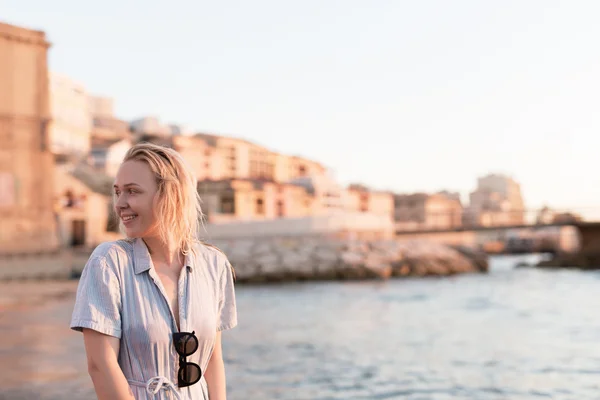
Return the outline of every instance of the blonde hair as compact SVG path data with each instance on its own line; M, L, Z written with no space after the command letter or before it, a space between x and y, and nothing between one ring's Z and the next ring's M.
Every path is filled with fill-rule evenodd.
M203 215L201 207L201 201L197 189L197 182L193 172L179 153L173 149L149 143L139 143L130 148L124 158L123 162L132 160L145 162L154 174L158 188L158 205L156 211L160 239L166 243L175 243L184 254L188 254L199 241L198 237L202 223Z

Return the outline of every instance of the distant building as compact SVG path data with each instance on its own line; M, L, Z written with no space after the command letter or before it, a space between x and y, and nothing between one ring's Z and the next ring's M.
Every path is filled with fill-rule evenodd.
M301 176L293 179L289 182L305 188L307 192L313 197L313 203L311 209L311 215L317 215L329 214L332 212L344 210L347 201L345 197L346 193L345 189L339 184L328 174L316 174L308 176Z
M54 182L54 196L56 203L55 208L58 218L59 237L62 247L85 247L92 248L105 240L113 240L122 236L118 231L118 223L112 211L112 178L91 169L84 165L80 164L76 166L70 165L61 165L56 167Z
M461 199L460 193L456 192L452 192L445 190L437 192L437 194L444 196L449 199L457 201L457 202L462 204Z
M119 167L128 151L132 146L132 142L129 138L119 139L106 139L95 137L92 141L92 149L88 157L88 164L101 173L114 178L116 175Z
M389 238L393 231L391 194L380 192L365 192L340 190L339 197L334 199L326 194L332 194L332 188L323 191L322 182L310 181L312 186L306 184L288 183L250 179L227 179L227 180L199 182L198 189L207 219L213 228L208 231L215 232L214 227L233 224L241 230L229 234L240 235L246 234L259 235L281 234L283 230L289 234L307 234L328 231L335 225L346 231ZM217 228L217 231L230 231L234 228ZM251 223L262 223L255 226Z
M188 127L182 125L176 124L169 124L167 126L171 135L175 135L176 136L180 135L187 136L194 134L193 130Z
M394 197L392 193L380 191L374 191L362 185L352 185L346 189L343 195L344 199L344 209L348 211L364 213L369 213L375 215L386 217L392 220L394 216Z
M48 123L50 119L48 71L47 64L47 51L50 46L44 32L31 30L6 24L0 23L0 86L3 90L0 97L0 255L26 253L51 252L57 249L56 221L53 212L53 186L54 164L48 133Z
M115 114L114 113L114 100L109 97L97 96L91 95L88 100L89 104L90 113L95 117L108 118L113 118Z
M451 196L447 196L443 194L436 194L417 193L413 194L398 194L394 195L394 218L396 230L400 231L421 230L448 229L459 228L462 224L462 206L459 200Z
M503 175L491 174L478 179L477 189L470 194L470 203L468 208L465 212L464 221L465 225L474 226L490 226L513 225L520 225L525 223L525 210L524 203L521 192L520 185L513 179Z
M311 215L312 197L304 188L296 185L247 179L228 179L216 181L201 181L198 185L198 190L202 200L204 213L208 216L208 223L219 223L237 221L251 221L281 218L300 217Z
M171 130L168 126L161 123L157 117L149 116L134 120L130 122L130 129L134 135L141 135L145 134L167 136L171 135Z
M57 158L69 157L82 158L89 152L92 123L90 111L88 94L84 86L66 76L51 72L49 76L50 93L49 91L51 119L49 126L50 149Z
M90 112L92 120L92 130L91 135L92 139L109 140L120 140L129 137L130 126L128 122L118 119L114 113L114 102L112 98L96 96L89 96L88 100L90 107Z
M225 179L254 179L279 182L284 183L296 178L325 172L325 168L318 162L300 157L286 155L274 152L260 145L243 139L202 133L182 138L173 142L178 151L185 152L184 146L202 148L202 154L198 154L197 150L193 150L197 155L195 162L198 166L200 157L202 161L200 165L204 165L204 172L198 167L196 173L199 178L218 180ZM200 144L199 140L204 141L205 145Z

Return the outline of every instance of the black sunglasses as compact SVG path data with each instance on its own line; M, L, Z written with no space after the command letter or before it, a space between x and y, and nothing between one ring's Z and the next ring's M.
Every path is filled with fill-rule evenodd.
M201 369L199 365L191 362L186 362L186 358L197 351L199 343L194 331L190 333L186 332L179 332L173 333L173 342L176 350L179 355L178 385L180 387L185 387L190 386L198 382L202 375Z

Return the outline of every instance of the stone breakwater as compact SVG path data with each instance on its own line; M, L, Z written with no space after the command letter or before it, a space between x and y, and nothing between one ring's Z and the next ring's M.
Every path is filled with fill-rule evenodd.
M480 272L487 272L488 267L487 255L464 248L447 246L436 243L421 241L373 240L347 240L325 237L263 238L250 239L224 239L208 241L223 251L228 257L235 270L238 282L266 282L312 280L351 280L417 276L443 276L461 273Z

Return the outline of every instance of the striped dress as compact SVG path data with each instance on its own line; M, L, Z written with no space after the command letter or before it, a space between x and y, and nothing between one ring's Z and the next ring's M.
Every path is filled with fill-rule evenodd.
M133 239L104 243L98 246L91 255L81 275L70 325L71 329L79 331L87 328L121 339L118 361L136 399L187 400L209 399L204 378L194 385L182 388L177 388L177 374L179 366L179 357L172 342L172 333L177 331L177 326L160 280L153 266L149 252L143 240ZM194 331L199 341L199 349L186 361L197 363L205 371L213 350L217 331L233 328L237 323L237 318L233 271L225 255L213 247L200 244L187 256L178 283L179 318L182 332Z

